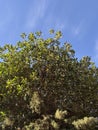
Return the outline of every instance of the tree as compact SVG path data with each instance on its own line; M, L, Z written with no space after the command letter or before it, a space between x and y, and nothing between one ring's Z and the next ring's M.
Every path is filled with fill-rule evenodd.
M72 119L70 125L70 129L74 127L72 123L73 119L78 119L83 118L86 116L92 116L96 117L98 114L98 68L91 61L90 57L84 57L79 61L75 56L75 52L72 48L72 46L68 43L61 44L60 39L62 35L61 31L55 32L51 29L49 33L53 35L46 39L42 37L41 32L31 33L27 36L24 32L21 36L23 40L16 43L16 45L7 44L0 48L0 116L1 116L0 120L2 129L19 129L17 128L24 129L33 129L38 130L58 129L69 128L68 123L64 122L65 118ZM54 115L60 113L63 118L59 119ZM67 112L67 114L64 113Z

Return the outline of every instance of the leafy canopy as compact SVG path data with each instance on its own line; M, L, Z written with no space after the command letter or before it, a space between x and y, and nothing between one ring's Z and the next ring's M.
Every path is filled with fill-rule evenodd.
M57 112L61 114L58 119L64 120L65 116L67 118L75 117L75 119L82 118L85 116L98 116L98 68L91 61L90 57L84 57L79 61L75 56L75 52L72 48L72 46L68 43L61 44L60 39L62 35L61 31L55 32L54 30L50 30L50 34L51 34L50 38L44 39L41 32L31 33L27 36L24 32L21 36L23 40L16 43L16 45L7 44L0 48L0 121L3 127L8 130L7 126L11 127L8 129L15 128L13 129L23 128L28 129L26 128L38 130L42 128L44 129L44 123L47 127L47 130L51 128L52 129L60 129L63 127L59 121L58 122L55 116ZM44 117L41 121L43 115L47 117L47 119L51 117L56 119L49 122L49 120L45 122ZM65 111L67 114L64 115ZM65 127L67 123L65 122ZM25 127L27 125L30 127ZM46 126L45 129L46 130Z

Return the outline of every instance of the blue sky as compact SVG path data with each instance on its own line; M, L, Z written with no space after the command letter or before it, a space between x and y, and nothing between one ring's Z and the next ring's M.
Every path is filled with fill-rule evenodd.
M73 47L76 52L76 57L80 58L84 56L90 56L92 59L96 64L98 67L98 0L0 0L0 45L4 45L5 43L9 43L13 44L20 40L20 34L24 32L26 33L33 32L41 30L44 34L48 34L48 30L52 28L56 30L61 30L63 34L63 36L62 41L65 42L66 41L72 44Z

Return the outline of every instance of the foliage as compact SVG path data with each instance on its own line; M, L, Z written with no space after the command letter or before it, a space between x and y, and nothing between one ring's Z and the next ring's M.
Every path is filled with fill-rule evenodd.
M79 61L75 56L75 52L72 48L72 46L68 43L61 44L60 39L62 37L62 33L60 31L56 32L54 30L50 30L51 37L46 39L42 37L42 32L31 33L27 36L24 32L21 36L23 40L16 43L16 45L7 44L0 48L0 125L1 129L9 130L13 129L17 130L21 129L25 130L46 130L50 129L51 130L56 129L60 130L67 129L78 129L81 121L77 119L82 119L83 122L86 118L83 117L88 117L87 120L91 119L98 116L98 68L91 61L90 57L84 57Z
M84 117L83 119L79 119L79 120L73 122L73 124L76 128L78 130L92 130L97 129L95 127L98 122L98 120L96 118L92 117Z

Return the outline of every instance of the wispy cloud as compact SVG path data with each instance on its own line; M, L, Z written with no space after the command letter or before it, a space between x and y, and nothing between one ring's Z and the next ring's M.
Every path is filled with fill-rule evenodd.
M55 29L58 30L59 30L63 31L65 27L65 24L63 22L57 21L55 25Z
M81 31L80 26L76 26L78 27L74 27L72 30L73 34L75 35L79 35L80 31Z
M94 58L97 62L98 58L98 38L95 42L95 56Z
M10 10L10 6L9 8L5 3L5 6L3 10L0 9L0 29L3 33L6 29L7 31L7 29L9 26L9 25L13 18L13 13L11 9Z
M41 1L35 0L31 5L30 9L28 11L26 25L26 27L32 29L36 27L39 21L40 24L40 19L43 18L46 12L46 11L48 4L47 0L39 0Z
M94 52L92 57L93 61L96 65L97 67L98 65L98 37L95 41L94 48Z
M79 36L83 29L83 24L84 26L83 22L78 23L80 24L75 25L74 24L72 28L71 31L72 29L72 34L75 36Z

